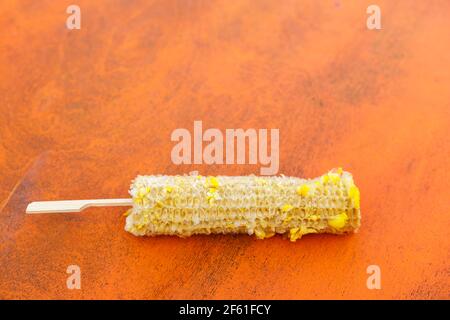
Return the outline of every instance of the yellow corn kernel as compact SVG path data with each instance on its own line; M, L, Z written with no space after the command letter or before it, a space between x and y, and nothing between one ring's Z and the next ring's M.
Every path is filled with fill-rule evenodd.
M267 232L266 233L264 239L265 237L265 239L273 237L275 234L275 232L271 231Z
M348 194L349 192L349 196L352 201L353 205L355 209L360 209L360 196L359 189L353 184L352 184L349 189Z
M308 228L308 227L302 225L301 227L295 228L290 229L289 234L289 238L291 242L294 242L299 239L304 235L312 233L317 233L317 230L312 228Z
M264 239L265 237L265 232L263 230L257 229L256 228L255 233L256 238L260 239Z
M348 217L346 213L344 212L340 214L335 216L328 220L328 225L334 228L335 229L342 229L345 225L348 219Z
M209 188L209 193L212 194L218 191L216 190L218 189L211 187L213 188Z
M150 192L150 187L142 187L140 188L139 189L139 193L138 193L140 197L144 197L146 195Z
M260 226L264 229L266 229L268 225L268 222L265 220L261 220L260 222Z
M329 173L329 177L332 183L334 184L338 184L340 181L340 175L336 173Z
M310 188L307 184L304 184L300 186L297 189L297 193L302 196L304 197L308 195Z
M337 169L337 173L341 176L343 174L343 170L342 167L340 167Z
M173 187L170 186L166 186L168 187L165 187L165 190L167 193L171 193L173 191Z
M126 217L130 215L132 211L132 209L128 209L124 214L123 212L123 216Z
M209 187L213 188L217 188L219 187L219 183L217 178L212 176L208 178L207 182Z
M256 181L258 184L265 185L267 184L267 180L263 178L257 178Z
M286 204L282 206L281 209L282 212L288 212L293 209L293 206L288 204Z
M300 231L300 228L293 228L289 230L289 237L290 241L294 242L298 239L301 238L302 235Z
M290 216L286 217L283 221L285 223L287 223L291 221L292 220L292 216Z

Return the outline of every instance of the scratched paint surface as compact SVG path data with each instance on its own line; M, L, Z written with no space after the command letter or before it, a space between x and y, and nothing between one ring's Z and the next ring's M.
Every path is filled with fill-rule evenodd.
M0 3L0 268L0 298L200 298L275 298L298 299L327 298L449 298L450 286L449 251L450 127L450 3L446 1L377 1L382 11L382 31L366 30L366 1L76 1L82 11L81 30L69 31L65 27L67 1L10 1ZM311 178L339 165L352 172L361 191L362 229L352 236L310 235L293 244L278 237L260 242L249 236L199 236L183 239L173 237L137 238L123 231L122 208L90 209L81 214L25 216L24 211L29 201L67 199L126 197L130 181L136 174L175 174L198 170L203 174L242 174L259 173L259 165L175 166L170 160L170 133L178 127L192 130L193 120L202 120L205 128L280 128L280 173ZM66 289L66 268L73 263L81 267L82 290ZM373 263L381 267L382 290L368 290L366 268Z

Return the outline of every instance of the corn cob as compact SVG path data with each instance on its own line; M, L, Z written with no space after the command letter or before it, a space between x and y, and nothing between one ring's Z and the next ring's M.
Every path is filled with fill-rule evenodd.
M132 183L130 190L134 206L126 212L126 223L125 230L137 236L150 235L176 235L182 237L198 234L215 234L242 233L253 234L260 239L268 238L276 234L285 234L292 242L309 233L329 233L340 234L357 231L360 225L360 204L359 191L353 182L352 175L339 168L315 179L305 179L281 176L274 177L242 176L175 176L138 176Z

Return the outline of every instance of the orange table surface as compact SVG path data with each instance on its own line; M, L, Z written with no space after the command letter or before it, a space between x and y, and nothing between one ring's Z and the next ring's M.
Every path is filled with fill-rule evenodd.
M0 2L0 298L88 299L97 298L202 299L383 299L450 298L449 256L450 124L450 1L375 1L381 8L382 30L366 29L367 7L373 1L106 1L75 1L81 8L81 30L68 30L65 25L67 1L44 0ZM280 174L312 178L340 165L352 173L361 192L362 225L359 233L347 236L309 235L293 244L279 236L261 241L247 235L138 238L124 231L124 208L91 208L82 213L26 216L24 211L29 201L46 200L127 197L130 181L138 174L183 174L196 169L203 175L228 175L259 174L260 165L174 165L171 160L171 132L179 127L192 130L194 120L202 120L204 128L280 128ZM66 286L68 265L81 266L81 290L69 290ZM366 285L368 265L379 265L381 272L381 290L369 290Z

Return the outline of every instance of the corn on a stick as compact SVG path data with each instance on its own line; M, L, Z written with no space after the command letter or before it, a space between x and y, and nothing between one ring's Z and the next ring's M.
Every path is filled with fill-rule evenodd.
M355 185L351 174L339 168L315 179L302 179L293 177L221 176L138 176L132 183L130 190L134 206L126 212L126 230L137 236L172 235L184 237L196 234L212 234L246 233L262 239L278 234L286 234L292 242L309 233L326 233L341 234L356 231L360 225L360 205L359 190Z

